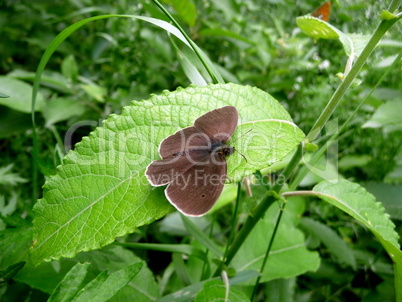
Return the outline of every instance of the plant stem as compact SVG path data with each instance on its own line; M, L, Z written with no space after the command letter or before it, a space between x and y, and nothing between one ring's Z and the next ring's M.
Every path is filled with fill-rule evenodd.
M256 280L250 300L251 301L253 301L257 293L257 292L262 275L263 272L274 241L274 239L276 236L284 210L286 203L287 202L283 201L280 207L279 215L278 215L275 226L274 227L273 232L268 245L259 273L260 273Z
M380 40L391 26L399 20L396 18L391 20L383 20L379 25L374 33L371 37L361 54L356 61L356 62L341 84L337 89L331 98L328 103L308 134L306 139L309 141L313 141L318 135L322 128L328 120L335 110L339 104L343 96L356 77L358 73L366 62L371 53Z
M262 201L248 218L237 236L234 241L227 255L225 262L226 265L230 265L229 264L253 228L256 224L263 216L272 203L276 201L276 197L269 190L264 196ZM273 192L279 193L284 183L290 176L300 160L302 153L302 148L300 144L297 149L295 154L281 175L284 177L279 177L277 178L284 182L282 183L277 182L272 189Z
M314 140L318 135L320 130L325 124L339 104L343 96L353 81L375 47L390 27L399 20L396 18L391 20L382 20L362 52L360 56L349 72L345 79L337 89L327 105L307 136L308 141ZM265 213L271 204L277 199L269 191L264 197L263 201L259 204L251 216L249 216L229 250L225 264L228 265L234 257L241 246L244 242L251 231L259 220ZM296 168L302 157L302 145L300 144L285 170L281 174L286 181ZM282 183L276 183L272 189L272 191L279 193L283 185Z
M237 194L235 206L232 217L232 223L229 236L225 250L223 259L222 260L219 266L217 271L221 272L223 268L224 264L226 260L229 249L229 247L233 240L235 229L237 221L237 217L238 209L240 201L241 183L242 182L238 182L238 185Z
M383 80L388 74L396 65L400 60L402 56L401 52L394 61L384 73L381 77L376 84L361 102L354 111L342 125L336 133L328 139L324 145L317 151L314 154L309 163L310 166L313 166L319 159L329 147L331 143L335 141L343 131L360 109L362 105L363 105L376 89ZM290 185L289 186L289 190L292 191L296 189L296 188L308 173L310 171L306 165L300 169ZM305 192L304 190L299 192Z

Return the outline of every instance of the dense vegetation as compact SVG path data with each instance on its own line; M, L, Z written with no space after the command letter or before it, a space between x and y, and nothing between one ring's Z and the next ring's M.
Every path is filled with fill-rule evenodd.
M356 77L318 138L305 143L305 156L281 192L297 189L328 193L320 181L331 178L346 179L341 193L357 194L357 204L370 200L375 220L366 224L351 214L353 206L349 204L346 209L339 206L345 195L337 195L339 204L332 203L324 197L290 193L277 234L272 233L285 197L272 193L279 200L271 205L263 219L266 229L258 223L232 263L220 264L220 258L232 233L236 236L266 194L267 188L262 184L252 186L253 196L249 198L243 185L240 191L231 183L224 192L220 208L201 218L183 218L161 198L165 213L157 220L150 218L133 231L122 230L114 243L104 246L113 236L90 247L81 247L56 255L46 254L29 263L29 249L40 227L40 212L51 209L44 206L33 208L38 199L43 198L43 184L64 172L59 168L66 153L104 121L112 121L132 100L162 102L156 95L164 95L162 91L215 82L192 50L161 28L137 19L114 17L91 21L76 29L51 55L44 71L36 100L35 113L31 115L32 88L39 63L50 42L65 28L87 18L108 14L147 16L171 22L152 1L93 1L5 1L0 3L0 153L0 268L1 274L0 295L2 301L46 301L49 297L58 302L67 291L74 292L77 300L87 300L99 290L98 300L133 301L152 301L184 289L197 296L195 301L205 301L225 297L224 283L211 279L215 271L224 271L233 284L230 288L230 301L245 301L256 290L255 299L261 301L346 301L394 301L398 280L394 273L402 256L391 259L389 249L379 237L383 235L376 227L385 221L390 235L385 239L397 245L396 234L402 235L402 139L402 99L400 22L389 29ZM162 2L192 40L206 53L225 82L256 87L270 94L288 111L294 123L307 135L348 72L344 70L349 56L341 39L315 39L299 29L296 18L310 13L323 3L315 1L226 1L171 0ZM398 6L399 1L366 1L353 0L333 2L330 23L344 33L352 33L354 44L364 46L381 22L380 14L392 3ZM271 236L284 246L288 237L298 238L303 246L289 260L273 247L258 287L254 286L259 265L248 271L240 269L253 249L266 250ZM313 155L312 151L323 146L330 146L313 166L321 169L320 163L330 167L319 175L311 173L297 181L297 176ZM267 171L261 172L274 180L289 162L293 153ZM108 287L117 289L108 296L99 289ZM236 200L241 202L233 223ZM335 134L331 146L327 145L328 139ZM84 287L89 296L77 292Z

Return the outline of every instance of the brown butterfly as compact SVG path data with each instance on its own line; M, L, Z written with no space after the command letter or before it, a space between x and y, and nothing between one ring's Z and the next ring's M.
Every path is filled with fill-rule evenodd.
M313 12L311 14L312 16L323 20L324 21L328 22L330 17L331 3L330 1L327 1L318 8Z
M235 130L238 122L238 113L236 108L232 106L226 106L209 112L196 119L193 126L182 129L162 141L159 147L159 153L162 159L154 161L147 167L145 175L152 186L159 186L168 185L165 191L165 195L169 202L185 215L192 216L202 216L210 210L221 194L227 175L227 168L226 157L234 153L234 147L226 145Z

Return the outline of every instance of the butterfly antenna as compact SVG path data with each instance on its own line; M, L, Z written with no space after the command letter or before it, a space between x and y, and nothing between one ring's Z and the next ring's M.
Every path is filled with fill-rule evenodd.
M233 143L237 141L242 137L246 135L248 133L254 129L250 129L244 133L239 137L235 140L233 141L230 142Z
M233 149L245 159L246 163L248 163L247 159L243 154L238 151L239 150Z
M242 137L254 129L250 129L244 133L239 137L235 140L230 143L233 143L237 141ZM243 154L238 151L239 150L233 149L242 156L246 162L247 163L248 163L247 159Z

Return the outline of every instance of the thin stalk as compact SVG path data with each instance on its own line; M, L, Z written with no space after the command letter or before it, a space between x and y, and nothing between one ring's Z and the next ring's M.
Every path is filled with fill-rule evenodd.
M179 24L167 10L156 0L152 0L156 6L160 7L159 8L172 22L182 34L190 45L193 50L207 71L214 83L216 84L221 82L215 74L214 72L203 56L199 51L198 47L195 44L188 36L186 33Z
M60 160L65 156L64 147L64 145L61 137L57 130L57 128L53 125L49 125L48 127L52 132L56 140L58 148L58 153Z
M283 201L280 208L279 214L276 221L271 238L269 243L260 269L260 273L255 283L253 291L251 296L250 301L253 301L257 293L260 281L265 268L266 263L272 247L273 245L274 239L278 230L284 210L286 203L287 202Z
M222 260L218 268L218 271L221 272L228 254L230 244L232 243L234 235L236 225L237 221L237 216L240 200L241 186L241 182L238 182L237 194L235 206L232 217L232 222L230 232L226 246L223 259Z
M207 260L203 262L203 265L201 273L200 281L201 281L208 278L210 276L206 276L206 270L208 263L208 261ZM211 223L209 234L209 238L212 239L213 235L213 231L214 225L216 221L216 217L215 215ZM209 253L209 249L207 248L206 248L205 252L206 260L207 258Z
M393 19L391 20L382 20L372 36L358 59L344 80L335 92L327 105L307 136L308 141L314 140L317 136L320 130L330 117L340 102L343 96L357 75L360 70L367 60L369 56L382 37L390 27L398 21L398 19ZM229 250L225 264L228 265L231 261L253 228L269 207L277 198L272 194L269 194L264 196L264 200L259 204L251 216L249 216ZM290 176L296 168L302 157L302 145L300 144L288 165L282 173L283 179L288 180ZM272 192L279 193L284 183L276 183L272 189Z
M318 135L322 128L336 109L346 91L350 86L374 49L375 47L387 31L392 25L398 21L398 19L393 19L391 20L383 20L379 25L374 33L371 37L361 54L358 58L350 71L347 75L344 80L332 96L328 103L308 134L306 139L309 141L313 141Z
M262 218L269 206L277 200L275 196L272 192L279 193L282 187L285 182L290 176L300 160L302 153L302 148L300 144L295 154L292 159L282 173L282 177L278 177L278 179L284 180L283 183L276 182L271 191L267 192L264 196L262 201L248 218L242 228L233 242L228 252L227 257L225 261L225 265L229 265L236 253L258 221Z
M402 53L399 54L392 64L390 65L381 77L376 84L366 96L360 103L354 111L342 125L336 133L328 139L326 144L325 144L317 151L315 153L309 162L310 166L314 165L319 159L326 151L330 145L329 142L334 142L345 129L346 127L351 121L363 105L373 93L382 81L397 64L400 60L402 56ZM305 166L300 170L295 178L289 186L289 190L292 191L296 189L296 188L308 173L309 169Z

